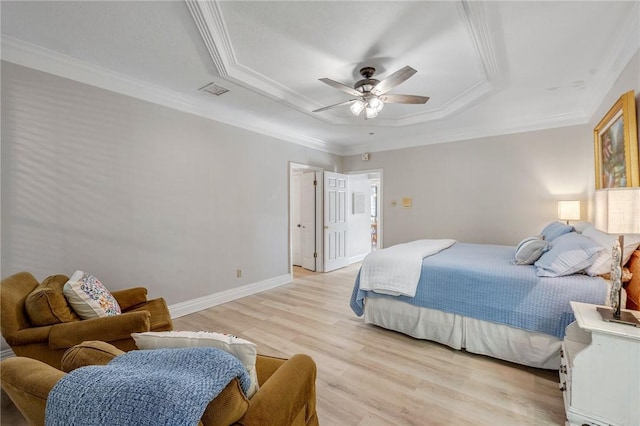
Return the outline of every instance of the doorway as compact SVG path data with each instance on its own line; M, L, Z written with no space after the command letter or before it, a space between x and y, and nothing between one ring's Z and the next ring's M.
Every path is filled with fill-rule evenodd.
M383 202L382 169L351 172L349 174L349 180L354 203L358 196L365 198L366 208L361 208L359 212L352 208L351 219L349 225L349 230L352 240L350 244L350 257L351 263L361 260L370 252L379 249L383 247Z
M309 271L322 271L323 266L322 247L322 169L302 164L290 163L290 219L289 223L290 247L290 263L292 273L294 266L301 267Z
M327 270L326 262L332 258L331 245L325 246L325 240L330 240L331 228L330 213L323 211L333 203L324 201L324 197L331 194L330 185L324 188L324 181L332 175L330 171L325 177L323 169L297 163L289 163L289 201L290 205L289 226L289 248L291 273L300 268L314 272L323 272ZM383 173L381 169L376 169L349 173L343 176L347 178L343 203L335 203L348 208L343 217L348 217L349 236L345 238L347 243L345 265L361 261L370 252L383 247L383 191L382 187ZM326 215L329 219L329 223L324 224ZM334 250L335 254L341 250ZM342 199L336 196L336 200Z

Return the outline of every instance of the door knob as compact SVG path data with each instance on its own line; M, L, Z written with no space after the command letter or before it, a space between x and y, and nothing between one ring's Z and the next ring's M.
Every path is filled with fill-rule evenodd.
M301 224L297 224L297 227L300 228L301 226Z
M329 229L329 227L330 226L326 225L325 224L324 229Z

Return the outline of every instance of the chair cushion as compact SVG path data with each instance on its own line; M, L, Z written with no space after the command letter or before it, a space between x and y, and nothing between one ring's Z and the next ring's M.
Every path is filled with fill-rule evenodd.
M95 276L81 271L76 271L63 287L63 293L78 316L83 319L89 319L108 316L113 316L121 314L121 310L115 298Z
M220 333L201 331L197 332L189 331L169 331L165 332L156 332L132 333L132 338L136 341L136 346L140 349L175 348L202 347L211 347L223 350L233 355L239 359L248 371L251 378L251 386L248 392L248 397L251 398L258 389L259 385L255 366L256 362L257 352L256 345L252 342L246 340L232 335Z
M25 308L30 321L33 326L44 326L67 322L77 321L80 319L71 308L63 293L63 287L68 279L65 275L54 275L47 278L26 297L25 302Z

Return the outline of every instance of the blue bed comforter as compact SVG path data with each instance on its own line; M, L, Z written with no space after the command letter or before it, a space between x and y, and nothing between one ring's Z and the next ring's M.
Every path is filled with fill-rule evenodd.
M424 258L418 287L415 297L397 296L387 296L359 290L359 274L356 280L350 303L352 310L359 316L364 313L364 297L392 297L413 305L443 311L481 320L504 324L514 327L548 334L562 338L566 327L574 318L569 302L574 301L597 304L605 304L608 284L604 279L580 274L557 278L537 277L533 265L511 265L514 255L514 247L506 246L457 243L451 247L435 255Z

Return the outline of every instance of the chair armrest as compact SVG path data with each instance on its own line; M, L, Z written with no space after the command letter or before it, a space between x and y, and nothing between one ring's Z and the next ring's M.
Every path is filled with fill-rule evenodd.
M296 354L280 366L260 387L258 391L250 400L249 407L246 413L236 424L247 426L267 426L290 425L303 409L305 412L305 420L315 416L316 404L315 386L316 376L316 365L311 357L301 354Z
M38 360L24 357L11 357L2 361L0 370L2 387L29 423L35 425L44 425L45 410L48 394L55 384L66 374Z
M10 335L3 336L6 342L11 346L18 346L39 343L47 343L49 338L50 331L52 326L41 326L39 327L34 327L22 329Z
M133 307L147 302L147 288L141 287L129 288L131 289L118 290L111 292L113 296L117 301L122 311L125 311Z
M113 316L96 318L88 320L57 324L52 326L49 336L49 347L52 349L60 349L69 348L84 341L97 340L108 342L118 340L131 338L131 333L138 332L145 332L150 330L150 320L151 314L147 311L136 311Z

